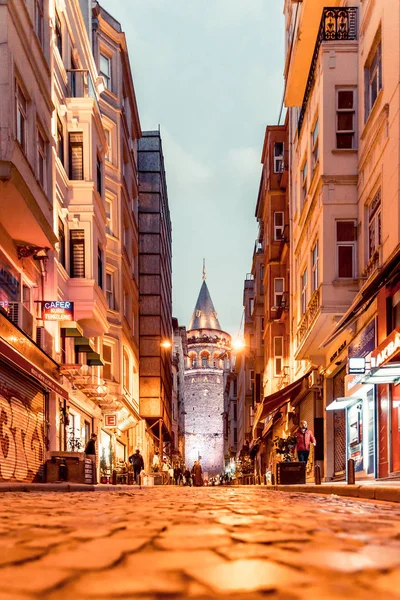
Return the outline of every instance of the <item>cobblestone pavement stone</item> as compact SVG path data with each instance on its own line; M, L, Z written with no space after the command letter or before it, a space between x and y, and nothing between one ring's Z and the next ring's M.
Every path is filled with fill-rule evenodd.
M257 600L265 597L282 600L351 598L357 600L400 599L400 505L317 495L260 490L256 488L186 488L164 487L99 494L75 493L9 493L0 495L0 600L26 600L36 598L46 600L130 598L147 600L158 598L194 599L233 598Z

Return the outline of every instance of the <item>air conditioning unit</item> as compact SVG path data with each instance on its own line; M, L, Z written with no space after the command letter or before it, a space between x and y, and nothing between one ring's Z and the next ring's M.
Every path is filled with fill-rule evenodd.
M54 339L48 331L42 326L36 328L36 342L39 347L48 355L53 356L54 344Z
M33 337L34 319L33 315L28 311L22 303L16 302L10 302L8 305L8 318L31 338Z
M319 373L317 369L314 369L310 374L308 380L310 389L321 389L323 386L323 376Z

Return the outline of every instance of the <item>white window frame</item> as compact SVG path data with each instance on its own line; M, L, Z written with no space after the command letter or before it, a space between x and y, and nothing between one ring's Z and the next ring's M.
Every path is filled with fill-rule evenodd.
M283 369L284 351L284 341L283 336L274 336L273 341L274 363L274 377L281 377ZM281 354L276 352L277 347L276 346L278 340L280 340L281 346ZM278 367L279 363L281 368Z
M279 306L281 306L282 301L285 290L285 279L282 277L276 277L278 278L274 278L274 308L279 308ZM278 285L277 284L278 282L282 282L282 290L277 289Z
M102 357L105 364L110 365L110 378L106 378L103 369L103 378L113 381L115 380L113 370L114 360L113 362L114 346L115 345L104 342L103 341L103 346ZM109 348L111 353L111 357L110 361L106 360L105 358L104 349L105 347Z
M311 134L311 143L312 163L313 174L319 161L319 120L318 116L315 122Z
M284 212L282 211L275 211L274 214L274 241L281 241L283 236L284 228L285 225L284 220ZM277 225L277 215L281 215L282 223L281 225Z
M115 310L115 295L114 274L112 271L106 271L105 278L105 290L107 305L110 310Z
M356 227L356 220L352 219L337 219L335 222L336 261L336 271L338 279L354 279L356 275L356 259L357 243L357 239L354 240L338 241L337 237L337 233L338 223L344 222L353 223L355 229ZM340 265L339 262L339 247L352 247L352 275L349 277L339 276L339 270Z
M129 355L126 349L124 347L123 352L123 387L129 394L130 392L130 362Z
M336 149L343 150L356 149L356 105L357 95L355 87L341 87L336 89L336 103L335 144ZM339 95L343 92L347 93L351 92L353 97L352 108L339 108ZM352 114L352 129L339 129L339 114ZM338 135L352 135L352 140L351 147L339 147L338 142Z
M105 135L108 147L108 149L105 155L105 160L111 163L112 163L112 130L108 128L105 128L104 131L105 131Z
M380 39L369 56L365 64L364 71L365 101L365 121L367 120L383 86L382 75L382 41ZM374 101L372 95L373 86L372 83L376 77L376 96Z
M103 78L106 90L112 91L112 58L103 51L100 51L99 60L99 73ZM104 61L106 61L108 65L108 70L103 70L104 65Z
M27 148L27 130L28 122L27 118L28 108L28 102L26 97L17 79L15 84L16 116L16 138L24 154L26 154Z
M274 145L274 173L278 174L283 172L284 168L284 143L282 142L275 142ZM278 154L277 150L278 146L282 146L282 152Z
M41 131L40 127L37 125L37 178L43 190L46 191L47 164L47 147L45 138Z
M39 40L41 46L43 47L44 43L44 0L35 0L35 32Z
M301 206L304 206L306 200L308 188L307 189L308 169L308 163L307 158L303 161L301 171L301 182L302 192L301 194L302 198L302 202Z
M308 300L308 270L309 269L305 268L302 273L301 277L300 278L300 288L301 292L300 299L300 303L301 315L303 315L307 312Z
M381 188L379 188L374 195L372 200L368 206L368 260L370 260L381 245L381 221L382 217L381 208Z
M111 235L115 235L113 233L113 199L108 196L106 196L105 201L105 207L107 222L107 227L106 231ZM109 211L108 209L109 206Z
M317 239L311 251L311 261L312 269L311 267L312 279L312 294L318 289L319 285L319 242Z

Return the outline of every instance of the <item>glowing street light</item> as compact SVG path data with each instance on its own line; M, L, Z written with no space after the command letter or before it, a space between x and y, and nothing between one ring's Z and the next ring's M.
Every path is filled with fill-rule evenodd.
M245 343L243 339L241 338L238 338L232 342L232 347L236 352L244 350L245 346Z
M170 349L172 346L172 344L170 340L166 339L161 342L160 346L165 349Z

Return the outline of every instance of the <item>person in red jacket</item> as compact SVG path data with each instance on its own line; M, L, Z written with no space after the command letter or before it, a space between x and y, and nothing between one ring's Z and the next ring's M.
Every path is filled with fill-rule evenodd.
M299 461L307 463L310 451L310 447L311 443L315 446L316 442L315 438L313 434L309 429L306 421L301 421L299 429L294 433L297 439L296 448Z

